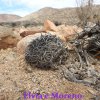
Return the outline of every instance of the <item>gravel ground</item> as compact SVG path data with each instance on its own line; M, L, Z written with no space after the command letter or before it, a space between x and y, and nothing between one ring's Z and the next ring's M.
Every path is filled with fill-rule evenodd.
M16 52L16 48L11 48L13 49L8 48L7 50L0 50L0 85L0 100L22 100L24 99L23 94L25 91L29 91L32 93L37 94L35 93L42 94L50 94L54 92L56 92L66 94L80 94L84 95L83 99L81 100L93 100L89 98L91 98L98 92L90 86L85 86L85 85L81 83L77 83L69 81L63 77L61 70L43 70L35 68L31 68L30 66L25 63L23 55L18 55ZM47 98L49 99L42 99L45 100L54 100L51 98ZM65 99L54 99L57 100L67 100ZM73 99L76 100L80 100L78 99ZM32 99L28 99L26 100L30 100ZM99 65L98 67L95 68L99 68ZM33 99L36 100L38 99ZM72 99L67 99L70 100Z

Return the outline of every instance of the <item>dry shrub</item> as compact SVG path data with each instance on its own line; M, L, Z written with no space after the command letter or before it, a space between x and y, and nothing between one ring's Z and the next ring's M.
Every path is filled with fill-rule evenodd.
M88 23L86 22L95 22L99 20L100 20L100 16L98 11L97 13L98 9L97 11L97 7L95 4L94 6L94 1L92 0L76 0L77 6L77 10L76 8L77 15L80 21L80 23L83 27L84 26ZM99 8L100 7L98 7L98 8Z

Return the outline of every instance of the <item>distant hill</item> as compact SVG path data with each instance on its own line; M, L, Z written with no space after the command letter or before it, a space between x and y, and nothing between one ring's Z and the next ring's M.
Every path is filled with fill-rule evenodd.
M0 14L0 22L8 22L17 20L21 18L20 16L11 14Z
M71 23L79 21L78 20L76 12L76 9L74 8L65 8L59 9L48 7L44 7L46 8L43 8L38 11L28 15L20 19L20 21L29 20L30 22L30 20L36 23L42 23L47 19L48 19L54 22L69 23L70 22Z
M25 15L27 16L21 18L17 17L15 18L19 18L14 21L13 22L13 18L9 17L9 20L10 18L11 22L4 22L0 23L0 25L5 26L12 26L10 27L15 26L22 26L22 25L27 27L28 26L33 25L31 26L42 25L46 19L48 19L54 22L54 23L58 23L70 25L74 25L79 23L79 21L76 11L77 8L64 8L58 9L56 8L47 7L43 8L39 10L28 15ZM100 18L100 13L99 13L100 11L100 5L95 5L94 8L93 7L95 13L99 14L99 16Z
M64 8L58 9L56 8L47 7L43 8L36 12L30 14L20 19L21 21L28 20L30 21L31 19L31 22L38 23L42 23L47 19L48 19L54 22L62 23L63 25L63 23L70 24L77 24L79 21L76 11L77 8L73 7L75 8ZM100 5L95 5L93 9L96 10L94 12L100 16L99 9L100 11Z

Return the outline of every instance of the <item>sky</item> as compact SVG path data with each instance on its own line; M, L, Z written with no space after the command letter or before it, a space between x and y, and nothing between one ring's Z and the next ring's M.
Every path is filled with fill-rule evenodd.
M0 14L15 14L23 17L24 16L31 13L36 11L44 7L48 7L59 8L71 7L75 7L76 5L76 0L5 0L0 0ZM95 2L95 4L100 4L100 0L94 0ZM81 1L79 0L77 0L77 1Z

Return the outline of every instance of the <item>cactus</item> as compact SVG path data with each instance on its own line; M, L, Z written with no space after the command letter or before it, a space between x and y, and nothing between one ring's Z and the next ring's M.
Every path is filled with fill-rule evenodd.
M64 64L65 60L66 62L67 56L67 47L66 49L63 41L62 43L62 40L55 35L47 34L46 35L42 35L31 42L27 47L25 51L25 58L26 62L32 66L35 65L35 66L43 69L56 68L58 65L63 64Z

